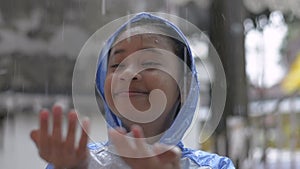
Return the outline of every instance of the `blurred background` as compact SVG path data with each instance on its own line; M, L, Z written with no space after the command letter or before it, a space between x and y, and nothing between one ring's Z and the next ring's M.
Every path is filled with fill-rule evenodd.
M38 127L38 112L43 107L50 108L54 104L61 104L65 110L73 107L72 100L72 76L75 63L81 49L90 36L105 24L126 15L144 11L161 12L176 15L187 20L197 26L211 41L204 40L198 35L188 35L192 45L198 50L202 51L200 56L195 56L196 62L200 65L199 74L203 73L200 79L201 85L201 113L207 113L211 102L211 86L217 81L210 77L204 72L216 70L210 56L212 50L209 46L210 41L218 53L225 71L227 83L227 92L225 108L220 122L214 133L207 139L202 139L199 133L205 120L213 120L214 115L200 116L190 136L186 141L191 147L228 156L232 159L237 169L300 169L300 99L299 95L300 79L300 0L150 0L91 0L87 1L77 0L0 0L0 164L2 169L35 168L44 168L46 163L38 157L38 153L29 136L30 130ZM101 139L105 138L105 133L96 129L100 126L105 127L105 122L92 118L92 129L91 134ZM206 66L201 70L201 64Z

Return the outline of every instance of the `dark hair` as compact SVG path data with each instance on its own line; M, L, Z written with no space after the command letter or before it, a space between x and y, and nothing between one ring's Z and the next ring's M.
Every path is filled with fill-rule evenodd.
M179 57L183 62L187 64L187 66L191 69L192 64L190 58L192 57L188 56L189 54L187 50L187 46L181 41L172 37L166 37L170 39L171 39L172 42L174 42L173 47L174 47L174 51L175 55Z

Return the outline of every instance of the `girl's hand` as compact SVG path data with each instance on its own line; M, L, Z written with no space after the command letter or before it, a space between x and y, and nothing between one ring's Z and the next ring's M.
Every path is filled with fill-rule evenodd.
M110 130L109 133L110 138L116 149L117 153L121 155L123 160L133 169L158 169L156 168L165 169L180 169L180 161L181 153L178 147L170 148L170 146L161 144L157 144L153 146L153 147L149 149L146 142L143 138L143 133L141 127L134 124L131 128L133 135L133 144L129 139L125 131L119 128L116 130ZM130 157L124 157L124 155L128 155Z
M75 111L70 111L68 115L68 129L66 138L62 138L62 108L59 106L55 106L52 108L53 118L53 124L52 133L48 132L49 115L49 111L45 110L41 110L39 117L40 124L40 128L36 130L32 130L30 134L32 139L36 145L39 151L39 155L45 160L50 163L54 165L56 169L83 169L87 168L88 164L88 160L89 154L87 148L88 136L87 132L89 127L89 121L84 119L83 124L82 133L79 142L78 146L75 145L76 139L75 140L77 121L77 115Z

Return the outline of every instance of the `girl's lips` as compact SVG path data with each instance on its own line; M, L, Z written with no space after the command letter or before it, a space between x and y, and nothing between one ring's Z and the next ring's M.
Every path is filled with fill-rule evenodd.
M127 96L131 97L132 96L144 96L150 94L148 92L140 91L119 91L121 92L117 92L116 91L115 96L125 96L123 97Z

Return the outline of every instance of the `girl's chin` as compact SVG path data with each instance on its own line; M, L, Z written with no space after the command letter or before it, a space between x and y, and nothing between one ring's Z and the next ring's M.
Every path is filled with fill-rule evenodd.
M126 113L124 114L133 113L142 113L147 111L148 109L149 111L150 106L148 106L149 104L149 102L145 102L141 101L137 102L133 101L128 103L129 102L125 102L119 101L118 103L114 105L114 110L118 110L116 111L121 113L118 114L122 114Z

